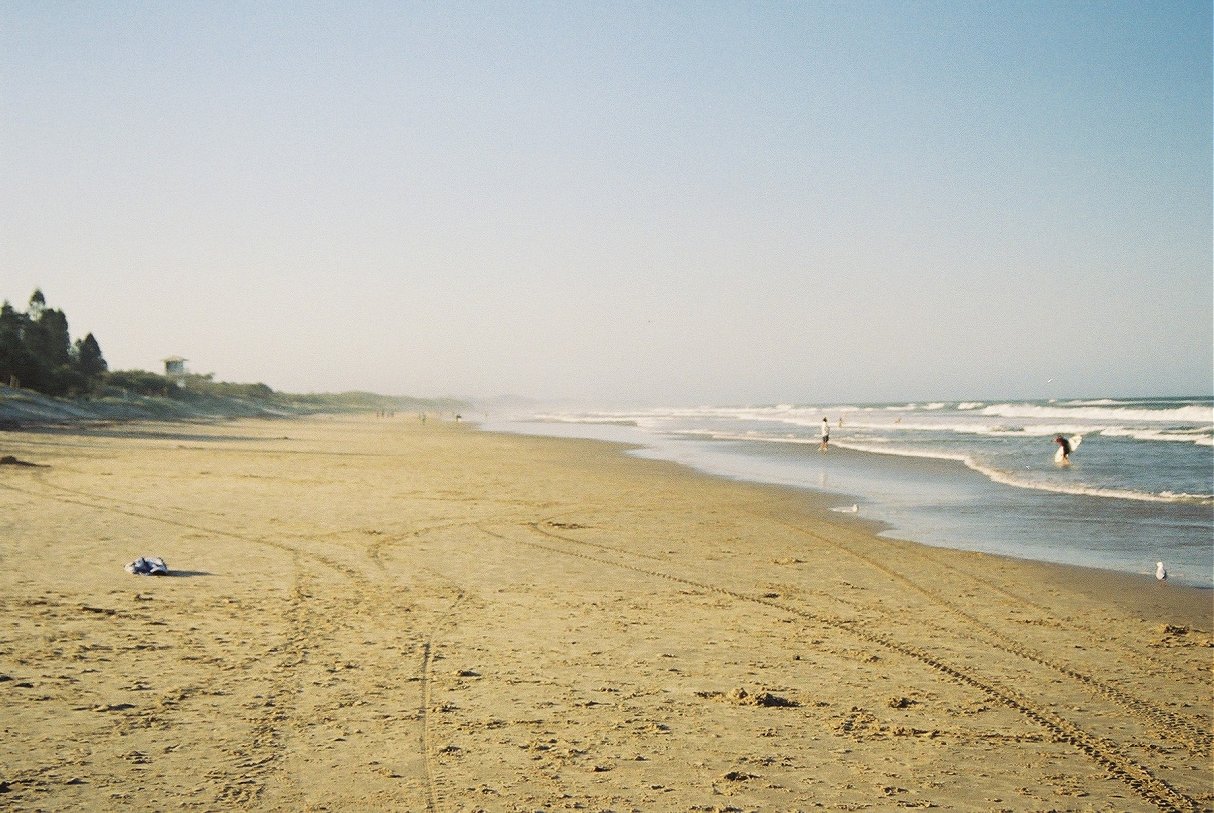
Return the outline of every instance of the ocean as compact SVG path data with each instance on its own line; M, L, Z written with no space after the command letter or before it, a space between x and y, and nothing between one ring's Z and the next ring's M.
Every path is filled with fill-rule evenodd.
M1147 575L1163 560L1171 582L1206 588L1214 587L1214 398L1097 399L816 405L796 404L595 411L534 411L524 414L485 416L484 429L516 433L591 438L633 444L639 456L673 461L718 476L797 487L837 495L838 511L886 523L884 535L926 544ZM1067 467L1055 463L1056 433L1081 438ZM829 450L819 451L822 418L830 425Z

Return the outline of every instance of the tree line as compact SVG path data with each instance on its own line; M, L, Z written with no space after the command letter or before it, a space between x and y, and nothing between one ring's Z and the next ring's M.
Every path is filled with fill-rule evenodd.
M73 343L70 336L67 317L62 310L48 307L42 290L35 290L24 313L17 311L6 299L0 307L0 383L15 387L22 387L53 396L71 396L88 394L97 391L103 384L108 367L97 340L91 333Z
M317 410L361 411L398 409L452 411L467 405L452 399L420 399L353 392L330 394L289 395L276 392L264 383L246 384L215 381L212 374L188 374L172 377L142 370L110 370L97 341L91 333L75 342L71 340L67 318L63 311L49 307L41 290L35 290L24 313L17 311L6 299L0 307L0 385L24 388L55 397L111 397L148 396L178 399L239 399L247 401L272 402L295 410Z
M71 340L67 317L63 311L48 307L42 290L35 290L24 313L18 311L6 300L0 308L0 384L32 390L46 395L63 397L122 395L126 394L180 397L187 383L191 394L226 397L265 398L274 394L265 384L232 384L214 381L212 374L170 377L142 370L110 370L97 341L91 333L75 342Z

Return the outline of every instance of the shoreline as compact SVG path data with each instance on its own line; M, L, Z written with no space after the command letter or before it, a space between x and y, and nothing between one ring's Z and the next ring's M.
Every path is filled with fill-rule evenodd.
M128 425L122 433L2 433L0 452L40 466L0 466L0 513L7 521L0 589L0 692L7 694L0 771L6 809L501 810L553 808L671 810L857 808L1207 810L1213 808L1210 591L1144 582L1136 577L932 547L880 537L871 521L832 512L830 495L715 477L673 462L638 458L602 441L521 436L445 421L331 415L271 421ZM122 565L141 555L164 557L169 578L128 576Z
M757 481L709 472L681 462L629 454L647 447L622 441L523 434L481 428L470 422L476 431L544 442L552 441L605 447L625 459L659 467L668 467L669 476L706 479L720 484L769 491L797 506L796 511L811 521L826 521L838 526L861 531L893 545L953 554L979 568L1002 563L1008 567L1032 573L1033 579L1128 608L1157 612L1161 621L1187 624L1203 630L1214 630L1214 589L1200 586L1169 583L1161 585L1152 575L1129 573L1114 570L936 545L885 534L894 527L884 520L841 513L834 510L842 501L855 499L855 495L806 487Z
M734 482L766 483L813 493L836 494L845 505L859 503L861 515L880 521L883 536L943 549L982 552L989 555L1136 576L1147 576L1153 584L1156 560L1163 559L1171 574L1170 584L1214 591L1207 555L1192 552L1190 539L1168 541L1162 550L1146 554L1138 548L1135 534L1148 528L1140 503L1093 495L1035 490L1001 484L963 461L936 457L865 452L842 445L826 457L805 451L817 443L756 441L745 438L721 439L664 438L659 435L631 438L632 430L601 429L599 425L552 425L524 420L489 421L488 430L538 437L584 438L634 447L634 457L674 461L692 470ZM989 503L995 510L986 520L953 509ZM1167 510L1191 515L1207 509L1175 504ZM1068 524L1076 518L1087 518L1084 527Z

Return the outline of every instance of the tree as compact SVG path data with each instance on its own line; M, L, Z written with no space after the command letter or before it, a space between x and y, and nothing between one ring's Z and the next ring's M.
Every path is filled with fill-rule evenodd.
M108 365L103 356L98 343L91 332L85 338L76 342L75 349L75 356L76 368L83 377L87 388L94 389L108 369Z
M23 338L28 318L14 309L6 299L0 307L0 384L8 384L14 381L20 381L22 374L29 365L28 352L25 348Z
M26 314L16 312L6 300L0 308L0 383L8 383L12 382L38 390L43 382L45 372L36 349L37 343L35 326Z
M72 389L76 377L71 362L71 345L67 319L63 311L44 307L38 309L39 315L36 321L27 317L28 324L24 333L23 345L33 356L34 368L22 376L22 383L29 388L51 395L65 395Z
M44 309L37 323L43 333L45 360L52 367L68 364L71 358L71 343L67 316L59 309Z
M72 346L67 317L63 311L47 307L45 296L39 288L31 296L28 314L19 313L6 300L0 308L0 384L12 383L51 395L79 394L95 387L108 367L92 334Z

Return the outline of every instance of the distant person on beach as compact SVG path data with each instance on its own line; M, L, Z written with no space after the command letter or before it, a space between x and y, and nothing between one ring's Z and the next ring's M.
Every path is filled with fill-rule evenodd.
M1063 465L1069 465L1072 448L1070 441L1065 438L1062 434L1056 434L1054 441L1059 446L1060 462Z
M830 428L828 419L824 416L822 424L821 433L820 451L825 452L828 448Z

